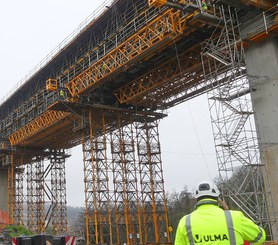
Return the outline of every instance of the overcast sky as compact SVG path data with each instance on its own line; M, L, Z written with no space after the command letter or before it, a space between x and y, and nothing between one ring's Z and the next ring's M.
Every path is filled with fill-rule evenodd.
M42 60L68 36L89 16L105 1L101 0L9 0L2 2L0 10L1 43L0 48L0 77L1 81L0 98L6 96L13 88L23 78ZM204 95L169 110L169 116L161 121L159 129L165 185L165 191L181 191L186 184L191 191L198 182L205 180L213 180L217 175L217 168L214 145L208 107L207 97ZM66 168L67 192L67 199L68 205L75 206L84 206L83 166L81 146L72 149L72 156L67 162Z

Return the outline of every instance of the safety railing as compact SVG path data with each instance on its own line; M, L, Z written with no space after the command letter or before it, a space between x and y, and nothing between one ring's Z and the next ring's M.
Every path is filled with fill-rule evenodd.
M107 6L110 6L115 2L119 0L104 0L104 2L90 15L80 24L79 25L76 30L75 30L69 35L55 48L37 65L23 78L3 97L1 98L0 102L0 106L17 90L22 87L25 83L41 69L54 57L65 47L77 37L82 31L82 30L94 21L95 21L108 10Z
M244 33L242 33L242 39L247 39L255 36L261 33L269 34L269 30L270 32L274 26L275 27L278 29L278 4L277 4L268 10L263 12L255 18L254 18L253 22L256 23L258 23L256 27L252 31Z

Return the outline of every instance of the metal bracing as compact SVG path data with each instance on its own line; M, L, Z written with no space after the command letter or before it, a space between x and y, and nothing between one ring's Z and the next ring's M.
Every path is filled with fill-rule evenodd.
M137 145L140 177L141 191L140 195L142 199L142 211L143 215L142 226L142 236L143 244L149 243L156 244L161 244L170 243L170 239L168 227L168 220L166 200L165 195L161 156L161 150L159 141L158 126L158 121L150 122L146 119L142 123L140 122L136 124L136 129Z
M51 175L51 203L52 211L51 209L52 231L53 235L61 235L66 234L67 230L67 213L66 190L66 186L65 163L65 151L63 150L57 151L53 150L50 157Z
M12 154L6 156L6 160L9 165L8 166L8 209L11 222L14 222L14 217L15 199L15 182L14 165L15 165L14 160L14 155Z
M162 87L166 86L166 82L170 88L170 86L176 89L181 86L185 86L191 83L194 81L195 84L197 84L196 80L200 80L199 76L202 75L202 64L200 56L200 46L196 45L188 50L186 50L180 54L178 58L174 57L170 59L168 57L166 61L147 73L126 84L113 92L121 104L122 103L143 104L151 104L150 100L153 100L153 104L157 105L160 101L157 101L155 96L151 96L152 92L158 87ZM169 88L168 91L170 94L171 90ZM199 68L200 72L196 72ZM189 91L186 92L189 94ZM179 80L183 79L183 81Z
M45 204L44 199L44 167L42 159L36 158L38 159L33 159L31 163L27 164L27 226L32 232L36 233L40 233L44 232L45 228L44 221L45 223L44 204Z
M13 223L17 225L24 225L24 178L25 174L24 159L22 154L19 159L19 161L16 165L14 169L14 183L15 187L14 200L14 216L13 214L14 219Z
M139 171L138 164L135 159L135 144L134 127L131 118L125 118L125 116L118 113L117 116L116 129L110 133L111 152L112 160L111 164L113 173L113 177L114 197L113 196L115 215L115 228L117 232L117 238L116 243L119 244L123 243L130 244L142 244L142 231L140 209L140 204L138 190L138 179Z
M215 144L220 181L224 183L223 188L223 193L252 219L263 226L267 231L271 233L271 221L268 214L269 208L266 201L269 194L266 189L263 178L264 166L261 165L257 137L254 120L254 113L251 101L249 82L246 75L245 68L245 60L243 46L239 34L239 29L236 17L236 12L232 12L232 10L223 8L224 18L224 26L219 36L213 36L204 44L202 53L203 63L208 63L209 69L204 69L204 75L205 79L215 84L215 89L208 93L210 110ZM222 79L226 81L222 84L218 84Z

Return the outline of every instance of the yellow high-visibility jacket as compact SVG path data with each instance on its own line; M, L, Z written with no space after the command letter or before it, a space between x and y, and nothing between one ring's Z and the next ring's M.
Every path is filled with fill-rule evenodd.
M255 245L263 243L266 239L266 235L264 229L257 225L240 211L224 210L218 206L218 202L216 200L207 198L199 201L196 205L196 210L189 214L184 216L180 221L177 230L175 240L175 245L231 245L239 245L244 243L244 240L249 242Z

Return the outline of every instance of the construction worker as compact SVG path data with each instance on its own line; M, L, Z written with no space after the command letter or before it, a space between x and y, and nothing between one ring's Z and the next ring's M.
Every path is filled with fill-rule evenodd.
M205 0L202 0L202 4L201 2L202 6L201 4L202 10L207 11L208 9L208 8L207 4Z
M178 226L175 239L175 245L206 245L210 244L217 245L231 245L242 244L247 241L253 244L261 244L265 241L266 237L264 229L257 225L240 211L224 210L220 205L221 200L219 200L220 193L216 186L209 182L203 182L198 185L195 195L197 202L195 206L195 210L181 219Z
M63 90L64 89L60 89L59 94L61 98L64 98L65 94Z

